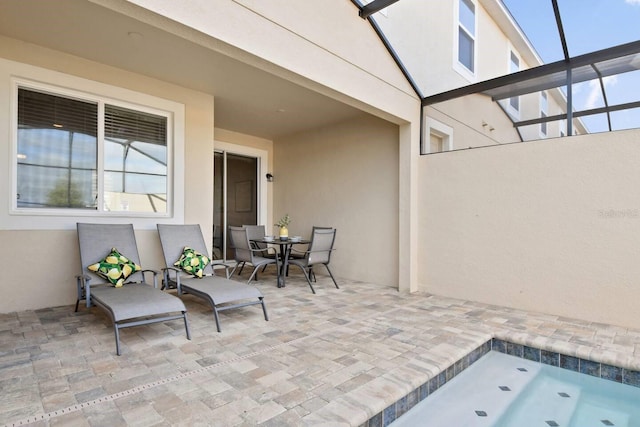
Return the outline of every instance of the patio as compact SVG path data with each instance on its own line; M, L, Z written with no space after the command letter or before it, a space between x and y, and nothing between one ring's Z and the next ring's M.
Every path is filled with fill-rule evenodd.
M246 425L360 425L492 337L631 368L640 368L640 331L424 294L403 294L392 288L359 282L340 280L341 289L335 289L327 276L318 276L317 295L311 294L303 277L294 271L284 289L275 288L275 277L262 274L257 285L265 295L271 321L263 321L261 309L253 307L221 313L222 334L216 332L210 308L193 297L185 297L194 339L186 340L181 322L176 321L128 329L121 333L123 356L115 356L113 331L107 318L96 308L73 313L73 305L0 315L0 425L63 425L67 426Z

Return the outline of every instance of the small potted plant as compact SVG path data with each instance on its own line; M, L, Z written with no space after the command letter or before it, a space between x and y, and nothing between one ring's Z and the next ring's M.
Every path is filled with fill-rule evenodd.
M288 237L288 226L291 222L291 218L290 218L289 214L285 214L275 225L275 226L279 227L280 231L279 232L279 236L281 240L286 240Z

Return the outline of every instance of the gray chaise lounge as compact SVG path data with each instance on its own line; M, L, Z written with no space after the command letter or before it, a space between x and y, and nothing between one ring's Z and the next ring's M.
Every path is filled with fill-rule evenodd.
M207 255L207 249L199 224L187 225L176 225L158 224L158 230L167 268L163 269L165 286L177 288L178 294L187 293L205 300L212 306L218 332L221 331L218 313L220 311L259 304L262 306L265 320L269 321L263 295L257 288L222 277L215 276L212 264L205 266L203 278L198 278L187 274L173 265L180 257L185 247L191 248L200 254Z
M76 277L78 297L76 304L76 311L81 300L86 300L86 307L96 305L106 312L113 322L115 335L117 356L121 354L120 348L119 329L172 320L183 319L187 338L191 339L184 303L176 297L157 289L157 272L150 270L137 271L128 277L122 287L117 288L103 278L88 269L88 267L104 259L114 247L123 255L139 265L140 263L133 226L129 224L96 224L78 223L77 228L82 272ZM153 287L145 282L145 273L153 275Z

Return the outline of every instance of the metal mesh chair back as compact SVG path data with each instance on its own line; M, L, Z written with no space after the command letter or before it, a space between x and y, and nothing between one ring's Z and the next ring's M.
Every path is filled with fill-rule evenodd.
M254 249L258 249L265 250L267 249L267 244L260 242L251 242L253 240L257 240L262 239L266 236L265 229L265 225L245 225L243 226L247 231L247 235L249 240Z
M189 247L201 254L209 256L203 236L199 224L177 225L161 224L157 225L165 261L166 267L172 267L182 254L184 247ZM210 263L204 268L204 274L213 274L212 264Z
M318 228L313 228L312 240L309 247L307 265L319 264L328 264L335 239L336 231L335 229Z
M247 229L243 227L239 227L229 226L229 232L231 244L235 250L235 260L238 262L252 262L252 254Z
M121 254L137 264L141 265L136 242L133 226L132 224L107 224L77 223L77 230L82 272L92 278L92 283L98 284L101 283L107 283L107 281L86 268L89 266L102 260L110 253L112 248L117 249ZM144 280L141 272L136 272L127 278L127 282L140 282Z

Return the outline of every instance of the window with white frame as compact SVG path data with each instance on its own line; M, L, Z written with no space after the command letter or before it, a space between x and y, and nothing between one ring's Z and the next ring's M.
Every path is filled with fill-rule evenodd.
M453 130L450 126L431 118L426 118L425 135L423 139L423 144L421 154L429 154L453 150Z
M510 69L510 73L517 73L520 69L520 61L517 55L512 51L510 51L510 61L509 65ZM517 96L509 98L509 105L515 112L519 112L520 106L520 98Z
M547 93L543 91L540 97L540 117L543 119L548 116L548 102ZM541 136L546 137L547 135L547 122L541 122L540 125L540 132Z
M26 83L17 83L17 110L15 185L15 209L32 212L49 210L72 215L80 210L85 211L162 215L168 214L169 175L168 156L171 140L171 113L87 94Z
M458 6L458 32L457 36L458 40L458 62L464 66L471 73L475 73L475 58L476 24L476 14L475 5L472 0L459 0Z

